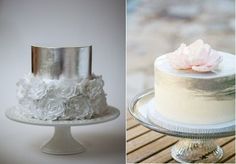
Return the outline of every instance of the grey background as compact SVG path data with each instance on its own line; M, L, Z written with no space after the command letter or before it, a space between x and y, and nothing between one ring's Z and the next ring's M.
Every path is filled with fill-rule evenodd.
M1 79L0 92L1 107L0 120L0 164L16 164L61 163L90 163L103 163L124 163L125 157L125 113L125 11L125 0L43 0L39 1L35 0L0 0L0 63L1 67L0 72ZM16 83L19 78L30 71L31 65L30 44L43 44L60 46L93 45L93 72L98 75L102 75L105 82L105 90L108 95L108 103L120 109L121 115L117 120L107 123L96 125L80 127L73 127L72 132L74 137L87 147L87 152L82 154L69 156L52 156L41 153L39 149L43 142L47 141L53 133L53 127L44 127L20 124L9 120L4 116L4 110L16 104Z

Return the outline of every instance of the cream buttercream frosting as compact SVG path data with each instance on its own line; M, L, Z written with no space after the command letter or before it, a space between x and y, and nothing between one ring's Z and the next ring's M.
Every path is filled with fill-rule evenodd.
M218 56L220 56L221 60L217 66L219 68L209 71L200 71L200 72L193 70L193 65L185 69L178 69L173 67L173 63L170 62L168 55L164 55L156 59L154 64L155 78L155 103L157 112L167 119L182 123L202 125L222 123L232 121L235 119L235 113L234 109L235 105L235 65L234 67L235 56L224 52L216 51ZM186 59L190 61L190 58ZM192 59L191 61L197 61Z

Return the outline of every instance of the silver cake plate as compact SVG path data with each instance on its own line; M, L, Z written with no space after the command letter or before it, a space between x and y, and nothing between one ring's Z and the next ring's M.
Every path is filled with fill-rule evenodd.
M219 145L215 144L214 139L224 137L235 135L235 121L221 124L213 125L205 125L197 126L178 123L170 121L165 119L156 112L155 112L152 104L152 100L154 97L154 89L149 89L136 96L132 101L129 106L129 111L134 118L141 124L146 127L157 132L172 136L183 138L179 142L172 147L171 152L172 157L177 161L182 163L203 162L216 162L220 160L223 156L223 151Z
M40 120L32 118L29 118L25 116L19 112L16 107L12 107L12 108L6 110L5 114L8 119L18 122L22 123L27 124L42 126L54 126L55 128L54 134L52 138L44 145L41 147L41 151L48 154L59 155L63 155L76 154L84 152L86 150L84 146L82 145L72 137L71 130L71 126L80 126L89 125L107 122L116 119L120 114L119 110L114 107L110 106L109 106L107 111L104 115L95 117L91 119L83 120L74 120L52 121L48 121Z

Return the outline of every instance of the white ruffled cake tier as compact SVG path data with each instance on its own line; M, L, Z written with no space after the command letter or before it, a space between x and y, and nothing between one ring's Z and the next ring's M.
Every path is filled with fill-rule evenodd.
M61 79L57 80L45 79L35 76L31 73L25 77L21 79L17 82L17 89L18 107L21 112L28 117L43 120L62 120L85 119L90 119L93 117L104 114L107 110L106 95L103 89L104 83L101 76L97 76L93 75L91 79L84 79L80 81L71 79Z

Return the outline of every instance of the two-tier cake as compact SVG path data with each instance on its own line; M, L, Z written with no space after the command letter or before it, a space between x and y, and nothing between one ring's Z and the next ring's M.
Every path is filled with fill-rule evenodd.
M24 78L20 79L17 85L18 108L23 114L33 118L44 120L61 120L84 119L89 119L95 116L104 114L107 110L106 95L103 89L104 83L101 76L95 76L92 72L92 46L82 47L52 48L48 47L38 47L32 46L32 72Z

